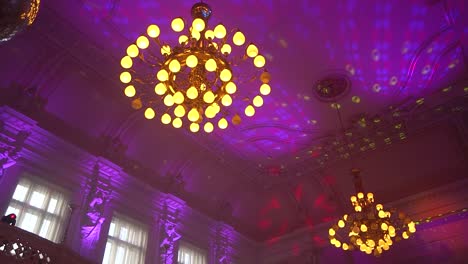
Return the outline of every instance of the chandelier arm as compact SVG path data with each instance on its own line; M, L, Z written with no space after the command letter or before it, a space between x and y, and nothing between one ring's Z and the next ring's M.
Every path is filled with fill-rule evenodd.
M144 52L146 53L146 55L141 52L138 56L143 62L148 64L153 67L159 66L162 65L163 61L160 57L156 55L152 52L148 50L148 51ZM147 58L151 59L153 61L148 60Z

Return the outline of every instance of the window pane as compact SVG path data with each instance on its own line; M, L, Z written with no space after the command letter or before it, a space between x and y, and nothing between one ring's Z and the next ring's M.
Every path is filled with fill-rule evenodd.
M121 263L122 264L144 264L147 239L147 232L143 229L141 224L130 221L124 220L114 216L109 227L109 234L107 242L112 245L111 250L107 250L103 253L108 254L105 258L105 262L103 258L103 263L106 264L110 263L115 264Z
M48 238L46 237L47 235L47 231L48 233L49 227L51 222L48 220L44 220L44 222L43 222L40 230L39 235L40 236L44 238Z
M57 201L58 203L57 199L51 198L50 202L49 200L49 205L47 211L50 213L55 213L56 205L57 207Z
M19 209L9 206L7 209L6 214L4 215L8 215L13 213L17 215L18 217L19 213Z
M28 188L22 185L17 185L17 186L13 195L13 199L23 202L25 202L24 201L26 197L27 191L28 193Z
M29 213L26 213L24 218L21 224L21 228L30 232L33 232L37 222L38 218L37 216Z
M112 249L112 244L109 242L107 242L106 245L105 252L103 260L103 264L105 264L109 263L110 252Z
M29 204L38 208L43 208L43 204L45 199L45 195L36 191L34 191L31 197Z
M119 238L124 241L127 241L128 231L128 229L124 227L122 227L120 231Z
M109 231L109 235L112 236L114 236L115 228L115 224L112 222L110 225Z
M123 264L124 259L125 249L122 247L120 246L117 248L117 252L115 262L117 264Z

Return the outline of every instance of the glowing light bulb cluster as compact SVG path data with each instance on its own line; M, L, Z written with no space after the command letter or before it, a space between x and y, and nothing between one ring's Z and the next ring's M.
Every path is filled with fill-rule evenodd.
M345 215L334 225L329 230L329 235L330 243L336 247L345 250L351 250L358 249L363 252L377 256L381 255L383 251L389 250L390 246L392 246L394 241L398 241L402 239L408 239L410 235L416 232L415 224L403 213L395 210L385 211L382 204L378 204L374 205L374 195L370 193L365 194L361 192L354 195L350 199L355 211Z
M216 124L219 129L226 129L230 123L237 125L242 121L235 109L229 109L234 105L241 108L246 117L254 116L257 108L262 107L265 103L264 97L270 94L270 74L265 70L266 58L261 55L257 46L251 43L247 43L245 35L240 31L228 31L224 25L219 24L210 30L207 23L209 17L195 15L191 23L187 23L184 19L179 17L172 20L170 26L173 32L181 34L176 38L175 45L163 43L159 36L166 30L162 30L156 25L151 25L147 28L146 35L139 36L134 43L130 44L120 63L123 69L119 79L125 85L124 93L127 97L132 98L132 108L144 110L144 116L148 119L154 119L158 116L163 124L172 124L175 128L186 127L191 131L195 133L202 130L208 133L213 132ZM245 82L257 78L259 90L251 92L236 103L235 101L242 86L242 79L236 73L237 65L244 62L248 63L259 72L256 78L247 77ZM198 3L192 9L192 14L202 6L206 15L206 10L211 11L206 4Z

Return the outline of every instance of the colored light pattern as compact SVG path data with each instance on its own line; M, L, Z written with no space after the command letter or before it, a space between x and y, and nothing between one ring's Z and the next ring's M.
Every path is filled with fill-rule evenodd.
M237 17L242 17L242 24L263 22L266 26L247 30L248 35L266 37L259 40L259 46L272 52L267 56L273 76L277 76L278 89L266 100L267 110L257 115L254 122L243 118L238 130L230 131L221 136L226 147L236 152L241 152L251 160L268 163L291 154L299 160L304 159L300 151L314 145L314 140L320 135L318 130L333 130L335 124L325 117L334 112L325 105L311 101L312 94L306 87L322 74L323 67L295 67L294 72L296 76L308 76L302 81L281 70L284 64L302 66L303 63L291 58L305 57L328 62L331 68L346 72L352 78L353 90L342 109L350 115L362 108L359 103L377 99L387 105L415 94L429 93L433 79L442 79L452 72L458 72L460 67L460 54L458 46L451 46L458 41L450 21L439 10L420 3L397 3L393 1L378 1L365 8L356 1L316 2L300 1L293 5L266 1L249 2L249 9L239 8L247 3L240 0L230 2L229 14L234 10L235 16L222 19L228 26L238 21ZM140 26L153 22L163 26L169 23L165 17L190 7L193 1L179 1L173 5L154 2L136 1L109 2L105 1L84 1L85 10L97 18L96 23L109 22L117 27L119 33L129 39L137 39ZM227 10L214 2L214 22L220 21L220 15ZM291 14L286 21L276 14L283 9L288 9ZM322 40L314 42L315 51L302 46L311 39ZM335 10L343 15L337 20L328 10ZM280 21L287 22L283 27L271 27ZM440 17L440 20L427 20L429 16ZM262 13L252 12L256 7L261 7ZM435 32L441 22L445 27ZM366 16L356 16L360 12L365 12ZM209 141L204 141L207 145L214 147Z
M247 30L245 35L258 36L259 47L270 52L266 57L277 87L265 101L265 108L258 112L254 121L243 117L240 125L211 138L189 137L179 140L183 147L191 138L219 154L218 158L236 166L246 164L250 166L285 166L283 176L308 175L302 170L314 164L322 166L334 160L334 153L343 158L393 144L406 139L407 132L403 123L393 123L395 134L369 138L362 137L351 146L335 145L336 137L326 137L337 132L336 112L329 104L317 101L310 86L330 71L346 72L353 84L350 93L339 101L346 126L370 127L388 120L374 114L406 101L411 101L411 107L431 106L430 93L442 97L439 90L452 86L442 95L450 98L465 88L451 83L459 78L466 69L460 46L468 33L466 25L460 22L464 8L453 9L447 14L441 4L427 5L425 1L368 1L364 3L356 0L318 1L260 1L235 0L222 4L212 1L214 16L210 23L224 22L228 27L236 26ZM157 127L143 126L135 115L124 118L126 109L114 109L112 104L90 84L100 81L103 76L76 67L72 77L63 80L57 79L61 72L57 70L52 80L39 94L48 96L47 109L61 118L82 127L89 135L96 136L117 131L111 136L120 137L130 156L149 167L153 166L163 175L177 172L177 168L183 168L189 190L194 192L202 185L196 181L196 175L213 176L202 168L192 169L189 165L191 156L204 152L184 153L165 141L166 131L158 131L158 137L154 132ZM170 29L170 18L178 16L182 10L189 10L194 1L176 0L168 2L135 0L108 1L104 0L85 0L79 2L82 8L75 13L68 12L69 19L98 47L106 47L106 54L117 59L128 42L136 39L146 25L154 23ZM84 113L70 110L85 101L93 105L102 105L94 115L92 110L83 109ZM155 158L154 149L167 149L167 156ZM59 89L56 93L54 86L73 87L88 88L82 93L75 89ZM14 72L1 81L6 86L11 79L20 74ZM141 150L142 142L147 142L154 150ZM282 220L272 224L271 230L279 230ZM106 69L105 76L114 79L112 69ZM50 63L43 66L54 68L56 60L46 60ZM317 222L330 216L320 215L312 219ZM397 120L404 113L391 110ZM364 121L353 119L363 113ZM72 51L74 37L67 44ZM41 78L39 83L48 83L47 77ZM44 54L55 53L55 50L44 50ZM61 99L73 96L73 102ZM315 199L323 194L317 191ZM64 54L57 53L57 59ZM119 128L119 122L126 123ZM257 23L260 27L250 27ZM458 7L467 7L463 3Z

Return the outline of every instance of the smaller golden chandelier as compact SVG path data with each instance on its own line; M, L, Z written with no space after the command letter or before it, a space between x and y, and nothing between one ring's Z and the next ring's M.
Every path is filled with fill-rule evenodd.
M371 193L364 194L362 183L360 176L360 170L356 169L352 169L357 196L351 196L351 202L354 208L354 212L345 215L334 225L329 230L329 235L330 243L336 247L345 250L350 250L357 249L368 254L373 254L376 256L380 256L382 252L388 250L394 241L399 241L402 239L408 239L410 235L416 232L415 223L402 212L397 212L395 208L385 212L382 204L374 204L374 195Z
M229 108L234 103L235 95L239 85L244 85L246 81L258 85L259 90L238 102L237 107L243 107L245 115L251 118L255 113L255 107L260 107L264 104L263 96L267 95L272 91L269 85L270 75L264 68L266 63L265 57L259 53L259 49L252 43L246 44L245 34L238 30L227 31L225 27L221 24L216 25L213 30L209 29L207 23L212 13L211 8L206 4L201 2L194 5L191 12L193 19L190 27L184 31L185 21L179 17L172 20L171 25L172 30L180 35L172 46L160 39L161 29L156 25L150 25L147 29L147 34L137 38L136 42L127 48L127 54L121 59L121 65L124 69L120 76L120 80L125 86L124 92L126 96L132 98L132 108L137 109L144 109L144 116L148 119L154 119L158 114L163 124L172 124L175 128L179 128L186 124L193 133L198 132L202 126L205 132L210 133L214 130L215 124L221 129L227 129L229 120L234 124L239 124L241 120L240 116L233 110ZM237 70L239 65L252 59L250 72ZM236 46L244 49L241 56L237 57L231 53Z

